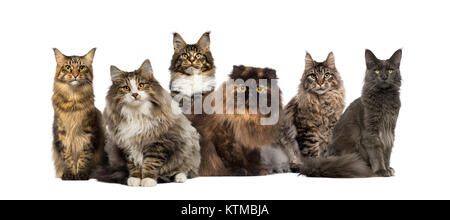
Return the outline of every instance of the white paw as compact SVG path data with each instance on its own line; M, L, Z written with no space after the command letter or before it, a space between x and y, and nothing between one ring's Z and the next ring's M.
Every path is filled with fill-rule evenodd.
M157 185L157 181L151 178L146 178L141 181L141 186L144 187L153 187Z
M186 182L187 178L186 174L184 173L180 173L176 175L175 178L175 182L178 183L182 183Z
M129 177L127 181L128 186L134 186L132 187L140 186L141 184L141 180L140 178L130 177Z

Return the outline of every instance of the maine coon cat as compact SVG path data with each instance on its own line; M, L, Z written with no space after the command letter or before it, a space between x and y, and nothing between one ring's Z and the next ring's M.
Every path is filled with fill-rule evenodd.
M389 177L394 175L394 169L390 167L391 154L394 142L396 124L401 104L400 99L400 91L401 81L400 64L402 56L402 50L397 50L389 60L379 60L370 50L366 50L365 55L366 64L367 68L361 97L357 99L349 106L340 119L335 128L331 144L327 148L325 152L326 158L318 159L305 159L300 167L300 172L308 176L321 177L371 177L375 176L382 177Z
M52 100L54 111L53 136L53 155L56 172L56 177L65 180L88 180L91 172L92 168L103 163L104 156L104 130L102 126L102 117L100 112L94 105L93 78L93 71L92 64L95 52L95 48L91 50L84 56L66 56L55 48L54 52L57 64L54 80L54 92Z
M197 124L197 128L202 136L201 143L202 162L200 168L200 176L245 176L264 175L271 172L262 164L261 149L271 145L276 142L280 131L280 127L279 122L269 125L265 125L261 124L261 118L267 117L271 114L282 115L281 92L275 99L278 104L271 101L271 96L276 92L272 89L280 90L275 82L270 81L277 78L275 70L267 68L258 68L242 66L234 66L232 73L230 75L230 80L223 84L215 93L216 97L224 97L220 100L216 98L215 103L223 102L224 109L230 108L233 114L219 114L205 115ZM267 97L267 105L272 107L275 106L272 112L268 114L262 113L259 106L255 114L251 114L249 106L249 98L252 94L256 95L258 99L261 95ZM242 106L237 104L231 106L227 104L227 100L231 99L234 104L237 96L246 96L245 102ZM243 83L250 79L255 80L256 85L248 85ZM261 84L259 79L267 80L267 84ZM243 80L240 84L238 80Z
M189 99L195 95L206 95L215 90L215 71L214 60L210 48L210 33L206 32L201 37L196 44L187 44L179 33L174 33L173 39L174 53L171 61L171 65L169 69L171 74L170 87L171 93L173 97L177 95L189 98Z
M180 183L185 182L187 178L197 177L200 164L200 154L199 135L185 116L173 110L172 101L170 94L165 91L154 77L152 68L149 60L145 60L138 70L130 72L123 71L111 65L111 76L112 84L108 92L104 114L107 132L107 143L105 148L108 154L110 165L110 169L99 170L95 175L99 181L116 182L133 186L142 186L146 187L155 186L158 181L166 182L173 181Z
M286 116L292 118L296 132L291 132L291 135L296 135L287 138L295 138L298 144L302 156L307 157L319 157L321 150L324 150L330 141L334 127L338 121L345 107L345 94L343 82L336 67L334 55L331 51L324 62L318 62L314 61L309 53L306 54L305 63L305 69L299 86L298 93L285 107Z

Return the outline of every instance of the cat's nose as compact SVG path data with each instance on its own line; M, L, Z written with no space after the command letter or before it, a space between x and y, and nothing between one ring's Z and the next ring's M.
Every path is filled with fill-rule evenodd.
M382 76L381 77L382 80L387 80L388 78L388 76L386 75L384 75Z
M132 96L136 99L138 99L139 95L138 93L133 93Z
M75 72L72 74L74 78L77 78L79 75L79 73L77 72Z

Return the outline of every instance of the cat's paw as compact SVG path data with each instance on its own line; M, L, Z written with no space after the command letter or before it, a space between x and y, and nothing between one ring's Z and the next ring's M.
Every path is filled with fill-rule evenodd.
M392 176L389 170L380 170L375 173L378 177L390 177Z
M143 187L153 187L157 185L157 181L151 178L146 178L142 179L140 186L141 185Z
M395 172L394 168L390 167L389 169L388 167L388 170L391 176L395 176Z
M130 186L136 187L141 185L141 180L140 178L130 177L129 177L127 181L127 185Z
M77 176L77 180L79 180L86 181L90 179L90 178L89 174L85 173L79 173Z
M187 181L187 177L185 173L180 173L176 175L175 178L175 182L178 183L183 183Z
M64 172L61 178L63 180L76 180L78 179L76 175L70 172Z

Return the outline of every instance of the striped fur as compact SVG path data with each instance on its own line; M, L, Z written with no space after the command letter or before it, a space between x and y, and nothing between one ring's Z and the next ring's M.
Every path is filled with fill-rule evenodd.
M130 72L124 72L113 66L111 68L112 85L108 91L107 100L107 105L104 112L105 121L107 126L107 142L106 149L110 162L109 167L98 168L93 176L101 181L125 184L132 186L154 186L158 180L167 182L176 180L176 176L184 175L190 178L197 177L200 163L200 156L199 135L185 116L175 114L172 110L172 101L170 95L165 91L154 77L150 63L147 59L138 70Z
M315 62L308 53L306 56L306 61L305 70L300 83L298 94L289 102L285 108L286 114L292 116L293 120L293 125L296 129L296 140L300 149L302 156L309 157L319 157L321 150L324 150L329 143L333 130L341 115L345 106L344 87L339 73L336 68L333 53L330 53L326 61L322 62Z
M57 64L54 85L54 93L52 99L53 106L55 114L54 116L53 133L54 138L53 145L53 154L57 178L61 178L64 180L88 180L91 172L94 167L103 163L105 155L103 150L104 142L104 138L101 113L94 107L94 96L92 82L93 78L92 67L92 62L95 51L94 49L84 56L64 56L58 49L54 49Z

